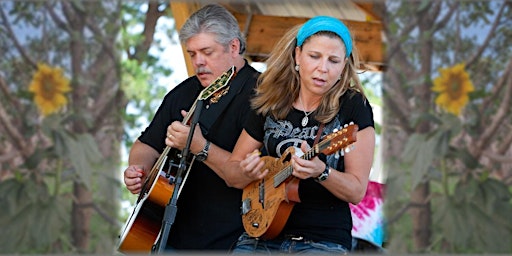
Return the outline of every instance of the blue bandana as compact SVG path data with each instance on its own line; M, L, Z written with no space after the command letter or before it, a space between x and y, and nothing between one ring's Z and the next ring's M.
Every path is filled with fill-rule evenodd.
M307 38L318 32L323 31L327 31L332 32L338 35L343 41L345 45L346 49L346 57L350 56L352 49L352 42L349 30L341 21L335 18L327 16L317 16L310 19L299 29L297 36L297 46L301 46Z

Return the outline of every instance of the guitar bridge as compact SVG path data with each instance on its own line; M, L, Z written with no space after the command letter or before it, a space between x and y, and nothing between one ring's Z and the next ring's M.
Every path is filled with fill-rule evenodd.
M249 198L245 198L247 199L242 200L241 213L243 215L247 214L251 209L251 199Z

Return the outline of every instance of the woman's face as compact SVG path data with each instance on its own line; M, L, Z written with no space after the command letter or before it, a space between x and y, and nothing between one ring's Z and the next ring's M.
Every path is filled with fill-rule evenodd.
M298 47L296 48L295 53L296 61L300 68L299 71L300 75L301 89L306 90L318 96L325 94L340 78L342 72L346 64L347 59L345 57L345 47L340 38L323 35L314 35L304 42L302 49Z

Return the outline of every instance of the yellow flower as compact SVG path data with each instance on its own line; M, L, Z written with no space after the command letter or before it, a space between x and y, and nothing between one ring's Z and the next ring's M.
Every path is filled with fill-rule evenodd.
M446 111L458 116L469 100L468 94L475 90L468 74L465 70L462 62L450 68L440 69L439 68L440 76L433 80L433 86L431 90L440 94L435 98L435 103Z
M29 87L29 91L34 93L34 100L41 113L45 116L57 111L63 106L67 104L67 99L64 95L64 93L68 92L72 89L69 85L69 80L63 76L61 68L53 68L45 64L39 63L37 72L34 75Z

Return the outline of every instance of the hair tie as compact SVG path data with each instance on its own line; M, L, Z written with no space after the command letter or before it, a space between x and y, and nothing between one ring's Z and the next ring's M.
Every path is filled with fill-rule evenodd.
M350 56L352 49L352 42L349 30L340 20L329 16L316 16L316 17L309 19L299 30L296 37L297 41L297 46L301 46L306 39L316 33L320 31L327 31L332 32L336 34L341 38L345 45L346 49L346 57Z

